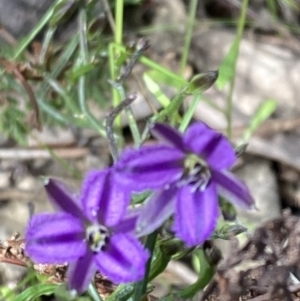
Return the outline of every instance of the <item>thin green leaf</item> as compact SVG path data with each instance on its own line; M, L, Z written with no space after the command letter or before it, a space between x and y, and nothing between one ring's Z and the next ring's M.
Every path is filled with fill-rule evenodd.
M243 138L243 143L247 142L258 127L274 113L277 107L277 103L275 99L271 99L264 101L258 108L254 114L247 129L244 133Z
M172 257L172 254L166 254L162 249L160 245L155 251L155 255L153 259L154 259L151 265L151 268L149 276L149 281L153 280L156 277L164 271L170 261Z
M218 89L222 90L226 85L228 83L234 78L235 74L235 68L239 52L239 48L240 40L238 37L236 37L228 53L224 59L220 67L219 72L219 76L216 82Z
M134 286L129 284L125 285L119 285L115 291L105 300L107 301L127 301L132 295L134 291Z
M44 295L50 295L54 293L56 288L57 288L57 285L53 284L36 284L38 285L34 285L28 288L16 297L14 301L29 301L36 300L36 298L37 298Z
M78 6L78 1L72 0L63 0L57 5L56 5L53 11L53 14L50 20L49 25L49 26L53 27L58 25L59 24L67 21L73 14Z
M156 98L162 106L163 108L167 107L170 103L171 102L169 98L164 94L160 87L152 78L146 71L143 75L143 78L147 88Z
M18 57L26 48L36 36L43 28L49 21L52 17L55 7L60 4L63 0L58 0L53 3L53 4L47 11L44 15L28 35L23 38L19 43L15 50L15 54L14 55L13 60L17 59Z
M149 67L154 69L152 69L148 71L147 72L148 75L157 82L158 82L167 86L176 88L178 90L182 89L182 88L188 84L188 82L184 79L180 77L176 74L170 70L158 65L150 60L143 57L142 57L140 61Z
M81 77L82 76L86 74L95 69L95 64L93 63L87 63L89 64L82 65L78 67L77 67L73 70L72 71L70 75L71 75L71 79L74 81Z
M93 284L90 284L88 288L88 292L90 296L93 300L94 301L103 301L103 300L100 296L97 290Z
M166 121L170 120L173 125L175 121L180 122L181 118L178 112L184 100L187 95L186 91L185 93L187 87L185 87L182 91L173 98L169 105L160 112L157 115L153 116L152 121L166 122Z

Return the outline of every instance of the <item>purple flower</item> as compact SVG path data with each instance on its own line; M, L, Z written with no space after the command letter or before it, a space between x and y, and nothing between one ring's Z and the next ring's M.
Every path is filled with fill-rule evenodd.
M152 134L164 142L156 145L144 146L137 150L131 149L125 150L116 166L117 180L120 185L136 192L140 192L147 189L155 190L146 203L140 214L137 224L137 234L141 236L149 234L163 224L165 220L175 213L174 228L176 235L190 246L199 245L211 236L216 226L219 213L218 194L222 195L234 204L249 208L253 206L254 202L246 186L231 173L227 171L236 161L235 151L227 139L221 134L211 129L203 123L199 122L189 127L187 131L183 134L165 124L156 123L151 130Z
M59 181L50 179L46 186L47 195L60 211L54 214L44 213L33 216L29 224L26 235L26 252L35 262L53 264L69 262L69 267L67 273L69 288L79 293L84 292L91 281L94 273L98 270L112 281L116 283L137 281L143 278L148 257L148 253L133 235L137 218L136 214L126 215L127 207L130 200L129 190L119 188L115 183L111 169L101 171L93 171L88 173L82 187L81 197L77 197L73 194Z

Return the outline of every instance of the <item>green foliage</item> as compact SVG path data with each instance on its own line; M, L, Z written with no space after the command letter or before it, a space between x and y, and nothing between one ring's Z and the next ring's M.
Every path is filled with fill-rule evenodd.
M232 44L232 45L228 53L224 59L219 69L219 75L218 79L216 83L218 89L222 90L228 83L234 79L235 75L235 68L239 52L239 47L240 41L237 37Z
M130 298L133 294L134 290L134 286L132 285L119 285L117 289L110 295L106 301L122 301L131 300Z
M214 265L209 262L207 256L204 251L203 249L196 249L193 254L193 264L195 265L195 269L198 270L198 277L197 281L193 284L182 290L179 294L182 298L190 298L194 297L196 293L205 288L206 284L207 285L214 275L215 271L215 269Z
M12 101L9 105L2 106L1 111L0 125L0 129L1 133L7 137L13 137L18 143L22 145L26 143L26 136L28 132L28 128L25 124L24 121L26 118L24 111L20 109L16 103L16 102Z
M277 107L277 103L274 99L270 99L265 101L259 106L254 114L251 119L250 123L248 127L244 133L242 142L244 143L248 141L256 129L266 120L274 113Z
M46 296L49 295L53 294L55 292L57 285L53 284L48 284L40 283L27 288L27 289L22 292L22 293L15 297L14 301L27 301L38 300L38 298L44 295Z

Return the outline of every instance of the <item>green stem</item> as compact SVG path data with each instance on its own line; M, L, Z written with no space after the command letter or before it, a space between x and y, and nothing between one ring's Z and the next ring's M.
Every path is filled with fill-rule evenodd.
M233 99L233 95L235 83L235 78L234 76L230 83L229 94L227 100L227 108L226 112L227 124L227 134L229 139L231 138L232 134L232 119ZM241 11L241 15L238 24L237 33L238 53L239 51L240 44L242 37L246 21L248 2L250 0L243 0ZM237 57L234 64L234 74L236 70L237 61Z
M180 74L183 76L186 66L188 57L192 35L195 21L195 17L197 8L198 0L191 0L190 3L188 20L187 21L187 28L186 32L185 37L184 47L181 59L180 68Z
M180 132L184 132L188 126L192 118L197 107L197 106L202 98L201 97L201 93L195 93L193 97L193 99L192 103L189 107L187 112L186 112L184 116L181 124L180 125L179 130Z
M47 74L44 74L44 78L46 81L52 88L56 93L62 97L65 102L67 107L71 110L72 114L79 115L79 109L73 99L71 98L69 93L65 89L59 82L52 78Z
M119 157L118 147L116 139L114 133L113 128L113 124L115 119L122 111L125 108L129 105L135 100L136 96L137 95L133 94L128 97L128 98L123 100L119 105L112 110L108 116L107 116L105 125L106 129L106 134L109 144L111 152L114 162L116 162Z
M122 44L123 30L123 20L124 4L124 0L117 0L116 6L115 9L115 21L116 25L115 40L116 44Z
M96 119L90 112L86 102L85 89L86 91L86 83L85 76L83 75L79 78L78 87L78 92L79 104L82 112L87 119L94 128L98 131L101 136L105 137L106 133L105 129ZM81 6L79 13L79 35L80 55L79 53L81 63L84 65L88 64L89 60L88 46L87 39L87 31L86 12L85 7Z
M204 252L203 249L199 249L195 251L200 262L200 271L198 276L198 280L193 284L184 289L179 293L180 297L185 298L183 299L195 297L194 296L194 295L206 286L212 278L215 272L215 270L214 266L210 265L207 260Z
M135 292L133 301L141 301L143 296L146 293L147 289L148 280L150 271L153 253L157 238L158 234L157 230L149 235L148 236L146 240L145 247L149 250L150 256L147 262L145 275L143 280L135 284Z
M14 56L12 60L15 61L26 48L41 30L50 20L53 14L54 10L54 9L59 3L63 1L64 0L58 0L54 2L54 3L48 10L42 18L29 34L24 38L21 41L17 48Z
M189 82L182 77L176 74L172 71L155 62L148 58L144 56L141 56L139 60L143 64L148 67L162 73L163 74L171 80L177 83L176 87L177 85L181 88L185 87L188 83ZM124 46L113 43L109 44L110 51L114 53L116 47L120 52L125 53L126 53L126 49Z
M92 284L90 284L88 288L88 293L93 300L94 301L103 301L103 300L99 295L94 285Z
M80 51L82 62L84 65L88 63L89 62L89 58L87 42L87 28L86 11L84 7L82 7L80 8L79 17L79 39Z
M115 43L119 45L122 45L123 30L123 20L124 4L124 0L118 0L116 1L115 12ZM116 79L116 58L119 56L120 52L115 50L118 50L114 47L110 47L109 51L110 55L110 68L111 78L114 82ZM121 97L117 90L113 87L112 89L113 103L114 107L117 107L124 98ZM116 126L118 133L119 135L121 131L122 123L121 116L118 116L115 121ZM122 142L122 140L119 140L120 145Z
M49 115L56 120L64 124L69 124L73 121L66 115L61 114L58 110L54 109L46 100L46 97L50 87L48 83L44 82L38 92L36 98L40 108ZM59 75L69 61L71 57L76 49L78 44L78 35L75 35L71 40L55 64L51 73L50 77L54 79Z
M56 26L50 26L45 35L41 50L39 59L39 63L42 65L44 65L48 50L53 37L55 32L57 28Z
M136 147L138 147L140 144L141 138L137 124L133 114L132 110L130 106L126 106L125 110L128 121L128 124L132 134L135 146ZM120 97L122 100L123 101L127 98L125 92L124 87L120 85L117 89L120 95Z
M106 300L107 301L124 301L130 300L132 299L128 299L132 296L134 289L133 285L129 284L123 285L124 284L120 284L116 289Z
M116 80L116 68L115 64L116 60L115 55L115 48L114 48L111 43L109 46L109 63L111 80L114 81ZM121 98L119 92L114 88L116 87L112 86L112 92L113 102L113 106L116 107L120 104L121 100ZM117 117L119 118L116 118L115 123L117 127L117 128L120 132L121 126L121 117Z

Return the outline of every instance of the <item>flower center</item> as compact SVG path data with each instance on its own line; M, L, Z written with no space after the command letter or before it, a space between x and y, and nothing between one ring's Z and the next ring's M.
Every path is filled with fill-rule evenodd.
M184 165L184 173L180 182L180 185L186 185L190 184L193 185L194 190L204 190L207 186L208 185L211 178L211 175L208 164L201 158L194 154L190 154L185 158Z
M86 237L88 244L90 248L93 252L98 252L101 250L103 250L109 239L109 232L107 228L101 225L94 224L89 226L88 226L86 230Z

